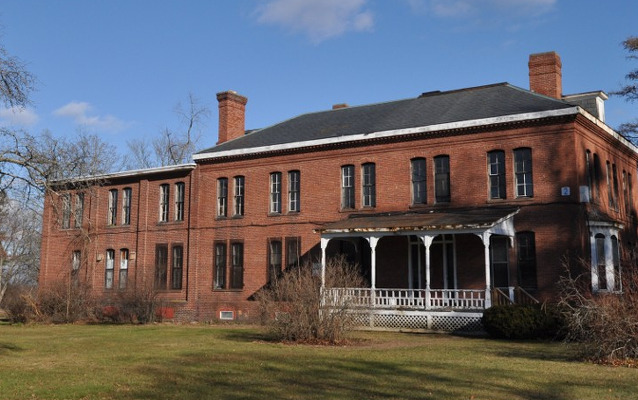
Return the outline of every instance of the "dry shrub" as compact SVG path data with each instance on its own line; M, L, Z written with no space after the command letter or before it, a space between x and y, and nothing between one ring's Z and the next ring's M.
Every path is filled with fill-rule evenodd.
M353 328L353 321L352 316L348 311L347 301L329 310L321 308L321 276L315 268L314 272L310 262L297 267L291 268L276 278L265 288L256 295L261 310L264 323L270 328L272 334L279 340L309 343L322 343L335 344L345 341L345 334ZM340 256L327 261L326 268L326 287L361 287L365 284L357 266L349 264L344 257Z
M580 343L583 357L597 361L614 363L638 360L638 272L632 268L623 268L623 293L610 293L606 292L592 293L590 275L585 273L576 276L570 275L570 264L564 263L568 273L560 281L560 295L559 306L563 313L566 324L566 340Z
M102 299L102 306L100 310L100 320L109 322L138 323L142 324L152 322L155 320L159 305L158 293L152 284L118 291Z
M15 285L8 286L8 288L2 300L0 308L4 309L9 319L12 323L26 323L30 318L30 308L26 298L33 296L34 288L29 286Z
M81 283L75 283L71 284L67 281L61 280L43 289L34 297L26 299L31 307L32 315L35 320L41 322L66 323L70 323L78 321L96 321L99 308L98 302L92 293L91 287L87 284Z

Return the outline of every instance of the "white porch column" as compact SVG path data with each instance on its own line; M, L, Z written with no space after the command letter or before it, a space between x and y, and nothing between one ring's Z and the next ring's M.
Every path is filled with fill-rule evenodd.
M430 300L430 276L431 256L430 249L434 236L428 235L424 235L420 237L425 247L425 272L426 288L425 286L426 291L425 308L428 309L431 307Z
M371 250L371 288L374 294L374 289L376 289L376 247L380 237L370 236L372 237L366 237L366 240L369 242Z
M320 241L321 249L321 288L323 289L325 286L325 279L326 257L326 250L330 239L321 237Z
M480 236L483 242L484 246L484 252L485 274L486 279L485 300L485 308L491 307L491 295L492 283L491 276L490 253L490 241L491 233L487 232L483 232Z

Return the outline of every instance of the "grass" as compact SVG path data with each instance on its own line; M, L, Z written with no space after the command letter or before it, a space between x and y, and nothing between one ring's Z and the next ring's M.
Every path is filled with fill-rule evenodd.
M153 325L143 326L93 325L64 325L58 326L27 325L23 326L0 326L0 399L230 399L582 399L620 399L635 398L638 369L595 365L575 360L573 348L557 343L533 342L511 342L433 334L414 334L358 332L354 334L358 341L351 346L333 347L289 345L271 342L259 328L236 327Z

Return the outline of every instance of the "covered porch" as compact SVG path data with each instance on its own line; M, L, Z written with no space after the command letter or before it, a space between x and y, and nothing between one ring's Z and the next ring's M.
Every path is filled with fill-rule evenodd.
M348 309L355 317L359 325L372 328L454 330L481 330L480 321L483 311L494 303L513 302L516 293L507 276L507 251L512 246L515 233L513 219L519 209L490 207L457 210L357 215L324 226L316 231L321 234L321 276L323 296L323 306L327 309ZM329 246L336 241L367 243L369 254L364 257L370 264L364 269L370 287L360 288L326 287L325 271Z

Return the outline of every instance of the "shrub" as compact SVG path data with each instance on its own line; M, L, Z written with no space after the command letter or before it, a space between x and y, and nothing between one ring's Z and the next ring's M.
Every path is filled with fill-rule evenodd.
M338 343L343 341L347 332L353 328L352 316L348 311L348 304L344 302L338 307L333 307L329 309L322 309L321 278L309 262L300 266L289 269L274 279L255 296L259 303L263 322L269 327L272 334L279 340L313 343ZM346 262L345 257L338 257L328 261L326 267L326 287L362 287L364 282L357 267Z
M485 311L482 320L483 325L485 329L492 337L508 339L553 339L558 337L562 331L562 321L561 316L556 307L549 307L538 304L536 305L516 305L505 305L493 306Z
M99 307L97 302L91 291L91 287L86 284L77 282L72 284L65 280L61 280L40 291L35 298L26 299L31 307L31 311L35 319L42 322L69 323L79 321L95 321L99 313Z
M156 312L159 308L159 301L157 297L157 291L149 284L117 292L112 296L105 298L103 301L104 306L102 315L104 320L115 322L142 323L142 324L155 321L156 316Z
M33 288L22 286L10 286L7 290L2 300L1 308L5 310L10 321L14 323L26 323L30 318L30 309L26 298L31 295Z
M638 272L630 266L623 267L622 293L611 293L607 292L591 293L590 274L572 275L570 265L565 263L566 273L560 281L560 304L566 323L566 340L579 343L583 357L601 362L621 362L629 359L638 360Z

